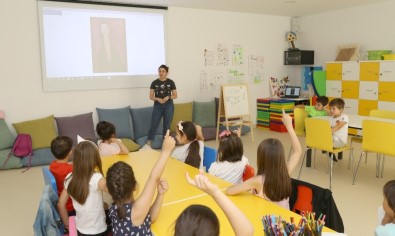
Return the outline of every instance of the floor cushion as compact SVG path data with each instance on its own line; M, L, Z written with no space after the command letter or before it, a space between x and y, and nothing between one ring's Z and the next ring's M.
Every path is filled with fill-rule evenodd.
M210 102L198 102L194 101L193 104L193 117L192 121L196 124L200 125L202 127L216 127L216 117L215 113L216 109L215 101L214 100Z
M22 167L21 158L16 157L12 155L11 156L8 160L5 166L4 165L9 153L11 152L11 148L6 149L0 150L0 169L9 169L20 168Z
M149 130L150 130L151 122L153 108L151 105L150 107L136 108L131 108L130 111L132 119L134 136L136 141L141 138L144 137L148 136ZM161 135L162 135L163 125L162 121L161 121L157 130L156 134ZM137 142L138 143L141 147L141 143Z
M57 135L54 123L54 116L52 115L47 117L39 119L31 120L17 123L13 123L13 125L16 130L18 134L26 133L31 135L32 143L33 150L42 148L46 148L50 147L51 142Z
M156 149L161 149L162 147L163 139L163 135L161 134L159 135L155 135L155 137L151 145L151 148ZM136 143L142 147L147 142L148 136L144 136L139 138L136 140Z
M129 152L133 152L138 150L140 149L140 145L136 144L133 140L126 138L122 138L121 140L124 145L128 148Z
M12 147L15 139L14 135L12 134L7 124L4 119L0 119L0 150L7 149Z
M41 149L35 149L31 158L31 166L38 166L47 165L51 164L52 161L56 160L51 151L50 148L43 148ZM28 167L29 165L29 157L24 157L23 159L22 157L21 163L24 167Z
M176 132L176 126L179 121L192 121L193 117L192 118L193 108L193 102L187 102L189 103L184 103L174 104L174 114L172 122L170 127L170 131L171 133Z
M115 126L116 130L116 137L119 138L127 138L134 139L132 121L130 111L130 106L128 106L123 108L109 109L96 108L98 114L99 120L100 121L106 121L111 123Z
M93 121L92 116L92 112L88 113L66 117L55 117L56 125L57 123L58 132L60 136L67 136L73 139L73 146L77 145L77 134L85 139L90 138L88 139L95 140L96 138Z

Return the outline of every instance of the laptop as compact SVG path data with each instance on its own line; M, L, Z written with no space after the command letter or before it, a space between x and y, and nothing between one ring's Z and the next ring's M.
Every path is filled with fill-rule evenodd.
M286 87L285 91L285 95L280 98L298 98L300 97L300 93L301 87L295 86L289 86L287 87Z

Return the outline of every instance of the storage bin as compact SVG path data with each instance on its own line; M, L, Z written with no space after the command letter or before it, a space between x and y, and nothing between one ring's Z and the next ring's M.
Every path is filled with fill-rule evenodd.
M392 52L392 50L374 50L372 51L368 51L368 60L383 60L383 55L386 54L391 54Z
M384 54L383 56L384 60L395 60L395 54Z

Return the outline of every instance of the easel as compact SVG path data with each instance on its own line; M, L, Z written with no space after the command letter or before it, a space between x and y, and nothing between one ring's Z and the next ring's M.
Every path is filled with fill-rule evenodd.
M222 85L219 98L219 104L218 111L216 139L218 142L219 130L219 126L222 125L226 126L226 129L229 130L229 126L239 126L240 130L244 124L250 127L252 141L254 141L253 136L253 131L252 122L250 116L248 100L248 88L247 84L230 84L228 85ZM221 117L225 119L224 121L221 121Z

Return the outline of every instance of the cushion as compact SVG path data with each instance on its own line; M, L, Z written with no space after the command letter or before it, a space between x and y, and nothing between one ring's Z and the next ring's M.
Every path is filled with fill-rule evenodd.
M184 103L174 104L174 114L172 122L170 127L170 131L172 132L176 132L176 126L179 121L192 121L193 106L193 102L188 102L190 103Z
M130 111L132 119L133 127L133 131L135 140L136 140L142 137L148 136L149 131L151 124L151 120L152 116L153 106L149 107L137 108L131 108ZM158 127L157 133L155 134L162 135L163 125L162 120ZM142 146L139 142L138 145Z
M129 152L133 152L139 150L140 146L133 141L133 140L126 138L122 138L121 140L124 145L128 148Z
M111 123L115 126L116 130L116 137L119 138L127 138L134 139L134 137L132 127L132 123L130 111L130 106L126 106L128 107L113 109L106 109L96 108L98 114L99 120L100 121L106 121Z
M93 140L97 139L96 138L92 116L92 112L88 112L90 113L83 114L67 117L55 117L56 125L57 123L58 132L60 136L67 136L73 139L73 144L77 146L77 135L78 135L84 138L89 138Z
M210 102L198 102L194 101L193 104L193 119L192 121L202 127L216 127L216 117L215 113L216 109L215 105L215 101L214 100Z
M11 148L8 149L0 150L0 168L3 169L7 169L20 168L22 167L21 158L16 157L12 155L11 156L8 160L5 166L4 165L5 162L9 153L11 152Z
M9 128L4 119L0 119L0 150L11 148L13 145L15 138L12 134Z
M38 119L17 123L13 123L13 125L16 130L18 134L25 133L30 134L32 139L32 145L33 149L46 148L50 147L51 142L57 135L54 123L54 116L52 115L45 118Z
M155 149L161 149L163 141L163 136L161 133L160 135L156 135L151 145L152 148ZM136 143L142 147L145 143L146 144L148 136L143 136L145 137L141 137L136 140Z
M51 151L50 148L43 148L41 149L37 149L33 151L33 154L31 158L31 166L38 166L47 165L51 164L52 161L56 160ZM24 167L28 167L29 165L29 157L25 157L23 158L22 158L21 162Z
M217 130L216 129L218 128L214 127L202 127L202 133L205 141L211 140L215 140L216 138L216 134Z

